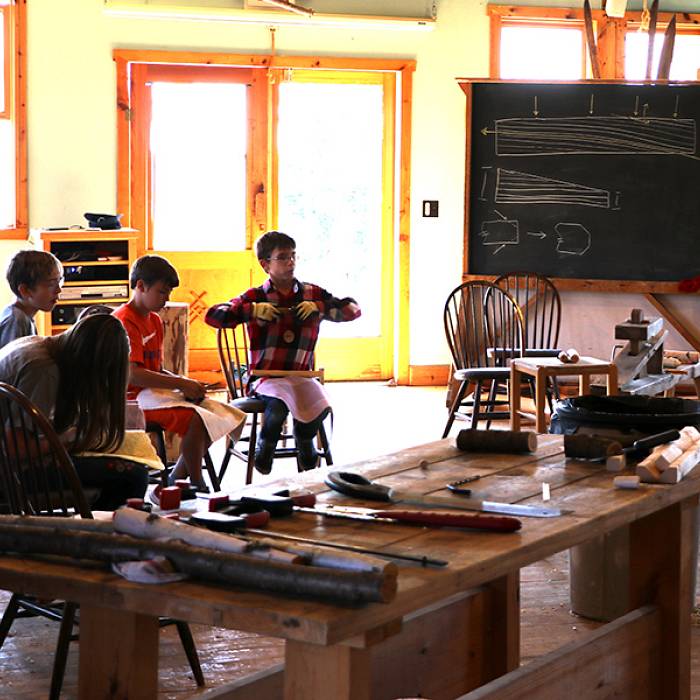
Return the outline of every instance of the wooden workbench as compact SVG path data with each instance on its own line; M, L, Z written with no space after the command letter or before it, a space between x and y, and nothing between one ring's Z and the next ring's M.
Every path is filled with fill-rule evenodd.
M400 566L398 595L389 605L341 606L193 582L148 586L125 581L101 567L79 567L54 561L0 557L0 588L75 601L81 604L79 698L127 697L131 700L155 697L157 680L157 616L165 615L197 623L249 631L287 639L285 669L216 693L216 698L281 697L308 700L320 698L355 700L416 696L450 699L495 679L496 688L486 684L468 697L565 697L573 686L580 698L604 686L608 696L688 698L690 677L690 588L692 561L691 533L700 487L700 468L674 486L649 485L638 491L613 491L611 476L596 466L564 459L560 436L541 436L537 455L464 455L445 439L352 466L387 484L426 493L443 492L444 483L478 473L482 476L473 486L492 500L541 504L541 483L551 484L551 505L574 510L558 518L524 518L521 532L505 534L328 520L305 514L272 521L271 528L305 536L401 550L449 560L446 569ZM519 568L628 523L631 527L630 613L543 662L519 668ZM300 475L296 481L317 492L320 500L339 502L347 499L326 490L322 469Z

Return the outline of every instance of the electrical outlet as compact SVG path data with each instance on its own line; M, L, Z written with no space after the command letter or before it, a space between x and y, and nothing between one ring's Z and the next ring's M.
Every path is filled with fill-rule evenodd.
M422 212L423 217L438 217L438 200L423 200L423 207Z

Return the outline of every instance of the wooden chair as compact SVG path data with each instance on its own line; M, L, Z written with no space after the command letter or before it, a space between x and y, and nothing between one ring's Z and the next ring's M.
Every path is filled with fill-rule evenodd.
M522 311L524 323L524 357L556 357L560 351L558 345L561 322L561 302L559 292L550 279L537 273L523 272L511 272L500 276L493 282L513 297ZM553 398L560 398L556 378L552 378L547 387L546 395L551 411ZM534 397L534 386L532 386L532 394Z
M224 477L231 455L247 463L246 484L251 484L253 474L255 450L260 417L264 412L264 403L260 399L247 396L247 384L249 360L248 338L245 326L242 324L232 329L218 329L217 334L217 345L221 367L226 381L229 403L249 415L249 432L241 436L237 442L230 439L224 456L219 474L220 482ZM298 471L303 471L296 446L287 447L287 442L294 439L288 430L284 430L274 454L274 459L292 457L297 459ZM299 376L312 377L323 383L324 379L324 369L305 371L256 370L253 376ZM322 423L317 437L319 445L319 456L330 466L333 462L327 433ZM333 423L333 416L330 412L331 430Z
M522 357L524 333L522 312L513 298L499 287L486 281L465 282L451 292L444 307L444 324L447 342L451 352L455 369L454 378L460 384L449 410L448 417L442 437L446 438L461 407L470 407L470 429L477 429L479 419L493 420L509 418L509 413L495 410L498 405L508 404L508 400L497 400L498 385L507 387L510 374L509 363L513 358ZM487 383L489 387L488 399L482 403L482 391ZM470 385L475 385L471 400L466 397Z
M552 282L546 277L536 273L520 272L510 272L497 278L494 283L512 296L520 308L523 316L524 326L524 353L525 357L544 356L555 356L559 354L558 344L561 321L561 303L558 291Z
M4 428L0 433L0 511L10 514L67 517L78 515L93 519L88 499L69 456L51 424L23 393L8 384L0 383L0 423ZM45 601L15 592L8 603L0 623L0 648L4 642L15 619L39 615L60 622L59 636L53 666L49 698L55 700L59 699L64 675L69 643L77 638L72 628L80 623L77 617L78 606L71 602ZM187 623L161 617L160 625L175 624L198 686L205 684L192 634Z

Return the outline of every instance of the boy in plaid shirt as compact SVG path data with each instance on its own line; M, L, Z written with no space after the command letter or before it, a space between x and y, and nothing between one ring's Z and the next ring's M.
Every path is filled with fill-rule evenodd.
M341 322L354 320L362 314L357 302L351 298L338 299L319 286L298 281L295 277L296 245L292 237L277 231L270 231L263 235L256 243L257 258L269 278L262 286L250 289L229 302L212 306L207 312L205 322L216 328L232 327L246 322L250 344L250 369L297 370L313 370L315 348L321 320ZM312 441L331 406L322 384L311 378L301 377L263 378L251 385L251 392L265 403L264 419L256 448L255 467L263 474L270 473L276 445L285 419L290 411L294 419L294 434L302 467L308 470L317 466L318 454Z

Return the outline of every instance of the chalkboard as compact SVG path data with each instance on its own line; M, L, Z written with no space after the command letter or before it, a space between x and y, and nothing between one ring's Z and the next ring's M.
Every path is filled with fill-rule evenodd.
M697 141L700 118L700 83L647 84L588 82L569 83L459 82L467 96L467 147L465 251L466 272L472 275L495 275L514 270L535 271L551 277L584 280L636 280L650 283L644 291L669 291L669 283L700 274L700 160Z

